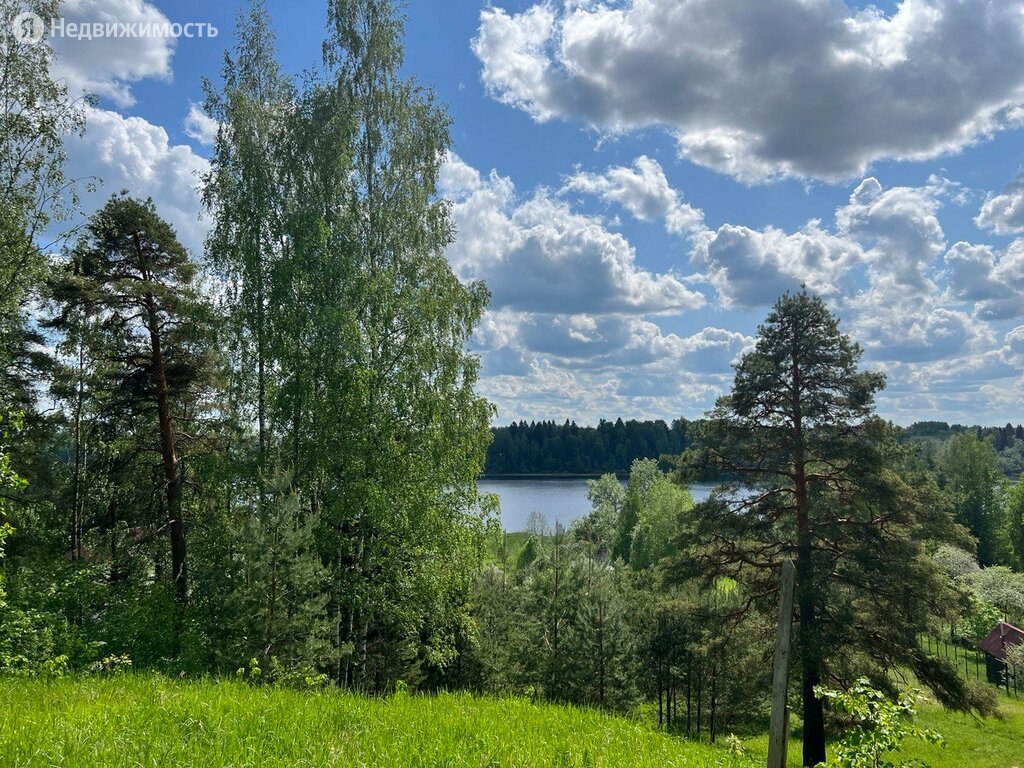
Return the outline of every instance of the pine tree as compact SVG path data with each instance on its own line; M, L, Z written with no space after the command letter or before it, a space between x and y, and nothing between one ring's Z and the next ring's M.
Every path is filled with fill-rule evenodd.
M203 307L194 285L195 267L169 225L159 217L151 201L141 202L123 194L113 196L90 220L86 237L75 251L65 276L56 286L57 299L65 306L64 316L96 315L101 318L102 334L94 335L94 343L102 345L92 354L105 361L106 388L117 396L121 408L136 418L133 437L140 441L137 450L154 450L160 457L162 495L161 518L156 527L170 531L171 577L180 610L173 629L175 638L180 639L182 614L189 593L184 490L183 452L204 400L208 369L208 355L203 327Z
M574 701L617 710L625 710L635 699L632 636L626 579L611 566L586 557L580 561L582 572L577 595L573 595L574 615L565 642L568 657L576 668L571 678Z
M874 396L885 384L882 374L858 370L861 349L846 336L821 300L802 291L781 297L759 329L756 345L738 364L731 393L720 399L701 430L698 462L738 478L694 510L696 526L676 574L735 578L766 612L774 611L779 568L784 557L796 562L797 665L802 695L803 765L812 766L825 761L824 710L814 690L827 674L839 674L860 650L860 662L875 673L906 665L947 700L964 705L969 697L956 673L922 654L915 640L934 614L947 613L954 600L944 579L924 553L925 540L962 541L963 531L953 522L936 489L922 475L909 472L890 428L872 416Z

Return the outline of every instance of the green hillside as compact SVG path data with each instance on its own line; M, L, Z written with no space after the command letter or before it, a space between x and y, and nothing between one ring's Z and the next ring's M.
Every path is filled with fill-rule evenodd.
M109 678L71 678L52 680L0 679L0 701L5 702L5 715L0 721L0 761L5 766L199 766L206 768L253 766L627 766L692 767L749 765L720 748L683 742L635 722L584 709L532 703L523 699L487 699L462 693L428 697L400 695L388 698L371 698L329 691L305 693L233 682L173 681L150 675Z
M745 740L746 757L733 756L725 747L682 741L641 723L588 709L531 702L523 698L499 699L466 695L367 697L327 690L308 693L229 681L175 681L154 675L125 675L114 678L0 679L0 700L5 701L5 717L0 720L0 764L19 768L23 766L200 766L204 768L255 766L630 766L745 768L763 763L767 743L765 736ZM946 711L934 703L922 702L919 723L944 735L946 746L907 742L903 756L920 759L932 768L1013 768L1024 764L1024 702L1000 696L1001 717L984 719ZM800 742L791 742L789 765L800 766Z

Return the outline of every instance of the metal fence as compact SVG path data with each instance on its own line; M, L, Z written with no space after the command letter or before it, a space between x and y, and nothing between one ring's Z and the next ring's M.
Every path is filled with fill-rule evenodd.
M988 655L976 648L970 646L964 638L956 642L950 642L947 638L928 635L920 637L920 646L934 657L947 659L953 662L955 667L968 679L984 680L1005 690L1006 694L1019 699L1019 692L1024 694L1024 675L1012 674L1006 662Z

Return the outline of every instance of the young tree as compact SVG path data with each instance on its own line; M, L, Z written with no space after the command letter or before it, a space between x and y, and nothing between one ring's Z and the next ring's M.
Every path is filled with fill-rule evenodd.
M694 507L694 501L688 490L673 483L662 474L649 489L647 502L640 510L636 524L633 530L629 564L636 569L649 568L671 553L684 525L683 516Z
M648 503L652 489L663 475L656 459L635 459L632 464L621 514L619 516L613 550L613 556L628 562L632 549L633 533L642 511Z
M574 701L619 710L625 710L635 698L632 637L630 606L626 575L608 564L586 557L580 559L581 577L576 592L572 597L573 616L564 642L567 656L576 667L568 682Z
M626 500L626 490L615 474L609 473L596 480L588 480L588 498L592 506L592 510L589 516L599 545L610 550L618 530L620 520Z
M802 690L803 764L810 767L825 761L824 711L815 689L830 670L837 674L853 652L883 668L906 664L950 698L966 696L955 672L937 666L920 652L915 639L933 611L940 612L951 588L939 569L924 555L923 540L932 539L956 540L958 531L936 494L919 478L909 480L896 473L902 460L889 428L872 417L874 396L885 384L882 374L857 370L862 350L845 335L821 300L803 291L781 297L759 329L755 348L739 361L731 394L720 399L701 429L699 463L740 479L726 484L708 501L694 508L695 529L677 575L731 576L743 585L749 601L774 611L779 571L783 558L795 559L797 575L797 662ZM901 615L898 628L891 616Z

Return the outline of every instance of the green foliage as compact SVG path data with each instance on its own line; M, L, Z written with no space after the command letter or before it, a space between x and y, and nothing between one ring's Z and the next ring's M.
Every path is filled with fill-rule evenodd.
M551 539L548 552L532 551L535 557L508 574L490 565L474 580L473 643L464 650L460 666L465 676L454 680L473 689L488 692L538 695L552 701L569 702L625 711L635 703L638 692L634 682L638 659L635 638L639 625L638 600L624 564L611 565L606 558L596 558L592 541L573 541L559 528Z
M980 571L980 567L975 556L971 552L952 545L944 544L938 547L932 556L933 561L954 581L961 582Z
M934 469L942 444L957 435L965 433L973 434L976 438L990 444L996 453L999 468L1003 475L1009 478L1018 477L1024 470L1024 427L1020 423L1015 427L1009 423L1001 427L968 426L943 422L919 422L900 430L900 440L912 443L919 447L922 457L929 469Z
M4 583L5 577L5 571L3 565L6 540L14 533L14 527L7 521L8 494L13 491L25 486L26 482L12 469L9 455L6 450L7 425L4 424L3 415L0 412L0 612L6 608Z
M641 506L631 538L630 563L632 567L640 569L650 567L674 551L675 543L684 527L684 516L695 506L692 497L686 489L674 484L666 476L660 476L651 487L647 495L646 503Z
M1004 616L1001 610L973 590L969 593L967 603L956 626L956 631L963 636L978 641L986 637Z
M6 548L16 529L8 522L10 494L24 488L28 483L13 470L6 447L11 433L21 427L20 414L5 424L0 413L0 673L18 675L58 675L67 669L68 655L57 653L58 641L67 625L59 615L49 612L37 601L26 601L29 607L23 608L16 592L12 600L8 602Z
M628 562L630 559L634 533L643 510L649 505L651 492L656 484L663 476L655 459L635 459L631 466L629 480L626 487L625 499L612 546L612 556Z
M4 573L2 565L4 554L4 548L6 540L14 531L13 527L8 522L0 523L0 611L7 607L5 598L6 594L4 590Z
M1005 560L1008 555L1003 537L1002 516L1006 481L999 468L996 454L991 444L978 438L973 432L963 432L953 436L942 445L937 458L939 483L951 501L956 520L967 528L978 539L978 556L984 564L993 564Z
M244 506L238 515L215 521L209 520L197 548L196 584L192 598L195 621L192 652L196 669L223 668L234 659L254 656L268 665L273 657L281 671L271 675L279 678L284 670L300 670L305 674L325 666L331 655L331 627L326 615L329 596L328 573L317 550L316 537L319 521L300 495L290 490L290 478L285 473L276 473L268 484L269 498L261 514L252 517Z
M608 473L595 480L588 480L588 497L592 507L589 518L597 545L610 549L615 539L626 502L626 490L615 474Z
M1013 563L1018 571L1024 571L1024 483L1019 478L1017 483L1007 491L1004 518L1006 538L1013 558ZM1024 439L1019 443L1024 447Z
M47 366L46 356L39 351L46 341L33 323L47 272L46 252L58 250L66 234L66 223L78 204L75 183L65 175L66 156L64 140L84 131L84 101L71 98L66 80L54 76L54 49L49 45L16 39L13 22L18 14L29 11L46 20L59 16L57 0L0 0L0 100L5 105L0 121L0 247L0 430L5 417L9 423L23 414L33 421L33 409L43 389L37 383ZM25 459L32 447L25 446L17 463L23 473L36 480ZM0 446L0 495L11 490L4 485L5 446ZM0 496L0 521L4 520L5 497Z
M5 575L3 564L6 540L15 532L9 521L9 511L12 495L27 486L27 481L18 475L11 465L11 457L7 447L11 432L20 428L21 424L21 415L16 413L13 418L8 415L5 422L5 414L0 411L0 611L5 607L4 579Z
M980 571L968 577L969 584L979 601L993 607L1010 622L1018 625L1024 622L1024 574L1017 573L1004 566L994 566Z
M110 655L93 663L90 668L90 671L96 674L111 675L121 675L130 672L133 667L133 662L130 656L126 654L119 655Z
M26 160L0 177L0 554L0 668L9 675L52 677L88 669L148 696L138 710L156 719L136 744L118 730L128 717L97 718L96 729L134 759L158 763L193 757L201 744L237 763L268 706L294 705L303 728L336 734L300 747L292 732L258 734L282 762L452 762L475 750L498 764L596 764L620 758L688 763L642 729L628 730L621 753L600 717L551 715L566 730L589 721L595 742L508 730L513 748L480 733L496 705L483 704L471 731L422 706L414 691L463 688L633 713L694 735L752 728L764 714L778 563L794 554L800 562L800 657L804 682L908 668L959 706L970 698L947 664L923 657L908 639L928 627L958 619L974 633L998 610L1015 619L1024 611L1019 578L1005 569L978 570L950 507L999 558L1020 557L1020 493L1009 494L1004 525L994 460L1024 440L1009 424L984 438L933 423L901 435L924 445L954 435L943 448L915 453L872 414L881 376L858 370L859 352L821 302L805 293L781 298L738 367L734 387L704 422L521 423L493 431L490 471L630 470L626 486L610 473L588 484L592 513L567 531L537 515L517 548L484 566L496 508L475 486L485 466L493 409L476 391L480 362L467 348L490 297L483 284L461 282L444 255L454 236L450 203L440 198L439 175L451 143L449 116L432 92L404 74L402 9L386 0L331 0L321 68L298 83L277 62L272 24L262 1L243 13L218 83L205 82L205 107L219 128L202 194L213 224L204 260L191 258L152 203L116 194L90 219L83 238L61 258L43 259L36 235L60 218L64 191L62 137L81 129L81 111L49 76L52 50L4 47L3 93L25 107L0 125L0 147ZM379 705L459 733L449 742L411 736L406 744L345 729L338 712L381 719ZM104 760L107 740L62 739L50 720L35 759ZM216 690L124 674L136 669L242 678ZM328 685L397 696L383 703L344 696L299 698L272 688L319 688ZM714 500L696 507L681 482L696 475L731 478ZM238 743L215 741L233 696L246 704ZM70 721L88 684L55 682L46 691L68 696ZM666 478L659 459L687 449L695 461ZM28 730L3 732L0 745L22 750ZM335 751L351 739L370 739L355 757ZM17 4L0 0L0 35ZM38 307L41 335L25 321L28 306ZM55 3L29 3L43 17L57 16ZM507 706L532 723L528 705L515 699ZM115 689L103 679L94 683L108 700ZM57 405L44 411L35 401L41 392ZM942 492L925 472L937 466ZM472 698L444 698L472 710ZM169 742L160 727L187 735ZM181 709L159 709L178 695ZM822 730L805 716L805 734Z
M894 702L872 686L867 678L859 678L846 692L818 687L817 694L826 700L837 714L850 722L839 742L833 747L833 757L828 764L846 768L910 768L924 764L916 760L901 760L895 757L905 739L913 737L932 744L943 744L942 736L933 731L921 728L914 723L916 694L912 691L901 693Z
M188 595L188 577L184 464L203 431L203 421L211 406L207 399L210 363L205 308L196 285L196 267L169 224L158 215L152 200L138 201L123 192L113 196L89 220L87 231L50 287L60 311L50 324L74 337L82 332L82 317L100 317L98 331L80 339L94 346L89 357L103 367L95 385L127 420L129 435L124 448L136 457L155 449L161 470L146 484L151 491L149 514L132 522L149 531L168 531L170 561L169 576L179 608L166 629L171 637L171 656L179 652ZM78 388L74 420L76 462L71 557L81 558L81 506L82 396ZM80 369L79 387L84 385L85 371Z
M330 2L323 74L297 86L277 64L269 18L259 2L240 18L236 49L225 60L222 90L207 84L207 109L221 124L203 196L215 220L209 246L215 267L228 286L223 340L234 361L229 371L230 441L246 443L245 424L256 424L256 444L233 457L226 474L242 474L247 484L223 483L228 499L263 521L281 497L294 496L288 516L311 524L315 555L327 568L326 602L305 601L306 618L291 617L296 627L309 626L308 637L322 638L328 615L332 616L332 650L306 648L301 655L347 685L381 691L400 678L413 682L450 666L468 623L466 600L483 529L476 488L489 436L490 405L475 393L479 362L464 349L489 297L484 286L459 282L443 254L453 235L448 204L436 196L439 168L450 142L448 116L430 92L402 75L402 17L388 2ZM289 489L271 482L273 468L288 473ZM277 573L272 562L244 567ZM273 592L274 578L257 581Z
M534 563L540 555L540 545L536 536L531 535L527 540L518 557L516 563L517 570L524 570Z

